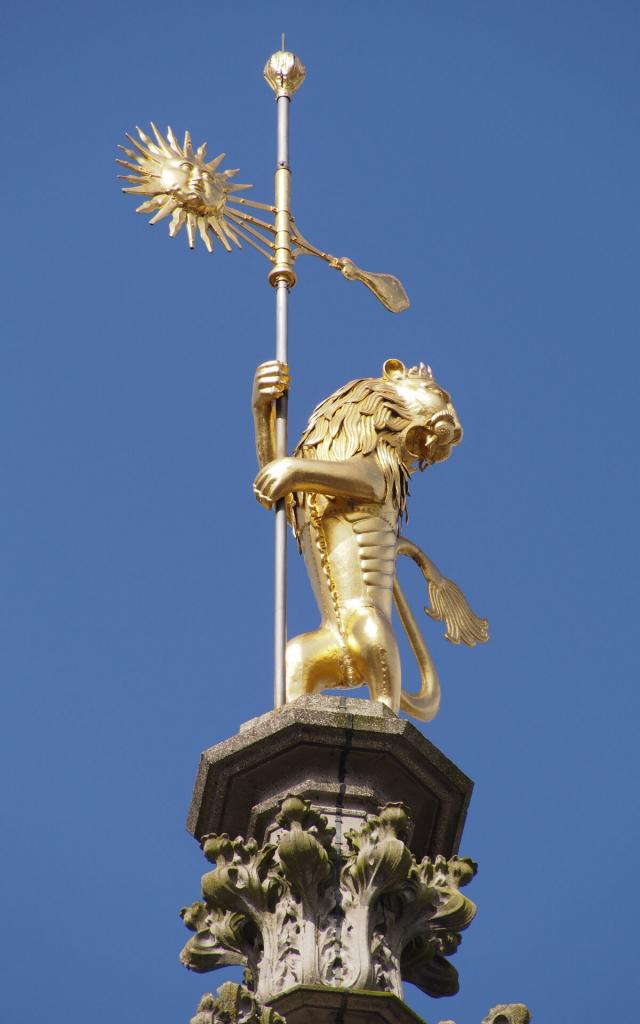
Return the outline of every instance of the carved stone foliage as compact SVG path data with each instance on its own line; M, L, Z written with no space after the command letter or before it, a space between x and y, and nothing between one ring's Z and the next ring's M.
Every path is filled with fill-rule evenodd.
M196 933L182 950L181 960L188 968L201 972L232 964L245 965L245 981L260 1002L268 1002L296 984L385 991L402 996L402 980L410 981L432 996L454 994L458 988L457 972L447 959L459 946L461 932L473 918L476 906L459 891L474 875L477 867L469 858L426 858L418 863L406 844L411 822L403 804L386 804L338 847L325 818L300 797L290 796L283 801L271 842L259 847L254 841L214 834L202 838L204 855L216 866L202 878L203 899L181 910L186 926Z
M190 1020L190 1024L285 1024L284 1018L271 1008L263 1007L245 986L227 981L218 990L216 996L211 993L205 993L200 1000L196 1013Z
M519 1003L501 1004L494 1006L480 1024L530 1024L532 1019L530 1012L525 1004ZM450 1020L440 1021L439 1024L455 1024L455 1022Z
M530 1012L525 1004L519 1003L512 1004L500 1004L492 1008L482 1022L482 1024L530 1024L531 1018Z

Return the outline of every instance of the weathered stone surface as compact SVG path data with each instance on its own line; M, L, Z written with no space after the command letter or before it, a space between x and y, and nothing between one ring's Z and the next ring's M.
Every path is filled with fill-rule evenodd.
M246 985L263 1005L295 986L319 985L342 990L370 990L402 996L402 979L412 982L431 996L455 994L458 987L457 972L447 958L456 951L463 931L473 919L476 906L459 891L474 877L476 866L470 859L438 856L417 861L406 844L411 824L406 808L399 803L384 805L377 815L368 816L359 829L347 832L342 845L335 844L335 829L306 801L295 795L284 798L277 820L278 832L274 842L259 846L254 839L230 838L227 834L202 837L204 854L216 867L202 877L202 900L182 909L183 920L195 934L182 951L181 960L190 970L205 972L236 963L245 966Z
M237 983L226 982L218 990L215 996L211 993L205 993L200 999L196 1013L190 1020L190 1024L287 1024L274 1008L262 1006L245 986Z
M519 1003L512 1004L500 1004L492 1008L487 1016L483 1019L482 1024L530 1024L531 1016L530 1012L525 1004Z
M530 1012L525 1004L519 1003L512 1004L501 1004L497 1005L491 1009L486 1017L482 1020L481 1024L530 1024L532 1018ZM446 1020L438 1022L440 1024L455 1024L454 1020Z
M424 1024L421 1018L396 996L391 994L371 991L356 991L344 989L331 989L319 986L298 986L273 1000L271 1005L286 1019L286 1024L367 1024Z
M473 783L408 721L400 718L380 703L356 698L318 696L304 697L244 724L238 735L203 752L186 827L198 840L210 833L251 836L261 845L277 828L275 821L282 800L290 793L306 799L328 819L329 826L336 829L336 841L340 846L347 831L361 826L368 814L375 814L380 804L403 801L416 825L407 843L416 858L441 856L448 857L457 852Z

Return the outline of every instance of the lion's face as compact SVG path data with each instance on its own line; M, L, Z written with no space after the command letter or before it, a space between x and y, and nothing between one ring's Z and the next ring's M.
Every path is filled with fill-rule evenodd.
M462 428L448 394L434 380L430 369L422 364L408 370L400 360L391 359L384 362L383 377L392 383L402 404L410 413L412 425L404 434L402 458L410 471L443 461L449 456L454 445L458 444L462 438Z

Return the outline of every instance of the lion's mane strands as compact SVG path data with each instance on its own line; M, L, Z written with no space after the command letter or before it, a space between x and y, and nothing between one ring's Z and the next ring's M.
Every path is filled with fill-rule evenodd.
M400 457L400 441L402 433L414 424L409 410L398 394L392 382L382 378L368 378L348 383L319 404L312 413L307 426L294 452L294 456L309 459L341 461L375 452L386 483L386 495L391 497L399 517L406 515L409 474ZM301 505L304 495L297 495L296 504Z

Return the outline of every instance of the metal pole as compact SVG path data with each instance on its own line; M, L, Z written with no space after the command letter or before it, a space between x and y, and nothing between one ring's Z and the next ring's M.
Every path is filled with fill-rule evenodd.
M276 505L275 520L275 562L274 585L274 706L278 707L286 702L286 681L285 654L287 637L286 614L287 550L287 521L285 503L282 498ZM288 285L282 280L276 287L276 358L283 363L287 363L287 345ZM287 455L287 395L276 401L276 442L278 458Z
M286 704L286 673L285 658L287 635L286 608L287 560L287 519L284 499L277 502L275 518L274 624L274 707ZM276 281L276 359L283 363L288 363L288 303L290 282L282 276ZM288 144L289 122L289 98L281 95L277 100L277 175L282 169L290 180ZM277 457L285 457L288 453L288 396L284 395L276 402L276 443ZM276 206L278 201L278 189L276 183ZM287 222L287 236L291 226ZM290 193L290 182L285 192Z
M276 505L275 522L274 612L274 706L278 707L286 703L286 675L285 658L287 635L286 618L287 548L287 520L284 500L280 500ZM290 257L290 224L289 220L290 180L289 155L289 96L278 96L277 104L276 228L278 232L276 239L276 248L285 248L279 243L285 243ZM291 282L283 274L276 280L276 358L283 363L288 363L288 301ZM276 402L276 448L278 459L288 454L288 399L286 395ZM278 225L278 216L286 211L286 224Z
M291 174L289 164L289 107L292 95L304 79L305 71L299 59L284 49L284 38L282 50L272 56L265 67L265 78L276 94L277 114L277 163L275 175L275 229L273 266L269 274L269 281L275 289L276 309L276 359L283 363L288 363L288 303L289 291L296 281L291 242ZM276 504L275 518L274 653L274 703L276 707L286 704L286 583L287 553L287 519L284 499ZM287 395L276 402L276 452L279 459L288 454L287 435Z

